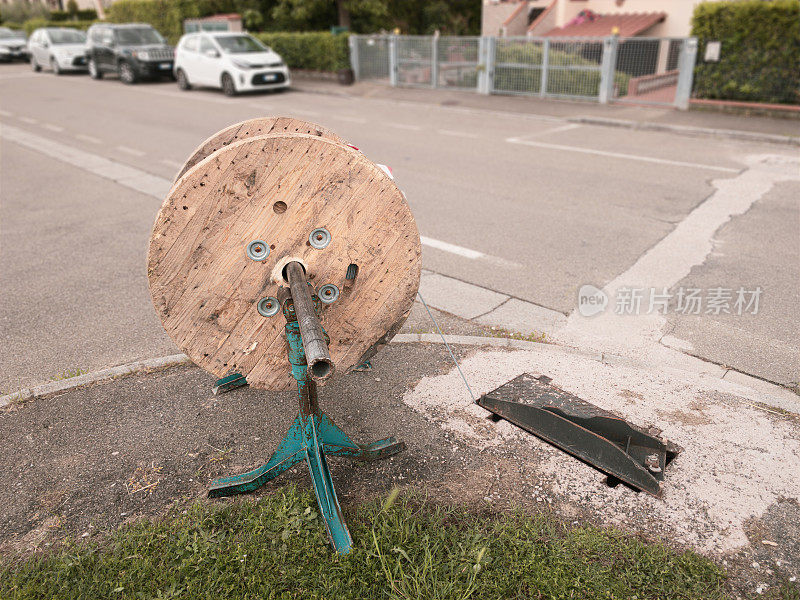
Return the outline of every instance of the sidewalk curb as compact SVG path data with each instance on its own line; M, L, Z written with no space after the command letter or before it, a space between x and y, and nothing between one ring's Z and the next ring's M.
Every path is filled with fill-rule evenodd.
M185 354L175 354L126 364L83 375L65 380L24 389L12 394L0 396L0 409L13 403L39 398L104 381L109 381L123 376L176 366L193 364ZM569 346L499 337L467 336L446 336L447 345L501 348L523 350L543 350L586 359L610 365L621 366L645 370L659 368L658 364L629 358L613 354L588 351ZM729 369L722 369L722 375L713 375L699 365L697 369L683 369L679 371L721 380L745 387L755 392L764 394L769 393L792 394L792 392L781 386ZM419 334L398 334L389 343L417 343L440 344L444 343L441 336L437 334ZM792 402L783 402L777 397L776 402L767 406L790 412L800 411L800 398L794 401L797 406L789 406ZM725 378L731 373L736 376Z
M624 128L637 130L662 131L694 136L708 136L787 145L800 146L800 138L795 137L746 131L697 127L649 122L644 122L598 117L566 117L565 121L582 124Z
M429 105L464 112L488 113L547 121L622 128L634 130L660 131L696 137L703 136L786 145L800 147L800 137L778 135L739 130L707 128L642 121L601 117L579 116L574 117L549 115L463 106L445 106L435 102L425 102L352 94L345 91L337 91L311 86L298 86L298 92L349 98L368 99L414 105Z

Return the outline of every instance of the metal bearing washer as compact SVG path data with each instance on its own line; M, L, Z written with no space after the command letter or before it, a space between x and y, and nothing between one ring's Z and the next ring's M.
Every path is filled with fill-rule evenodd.
M334 302L338 299L340 293L339 289L336 285L332 284L326 284L321 286L317 292L318 297L323 304L330 304Z
M257 305L257 309L260 314L265 317L271 317L277 314L280 309L280 304L276 297L265 297L260 300Z
M270 252L270 248L268 244L262 240L253 240L246 246L246 255L251 259L255 261L262 261L266 259Z
M330 244L332 237L329 231L324 228L318 228L313 230L309 236L309 242L311 246L317 249L323 249Z

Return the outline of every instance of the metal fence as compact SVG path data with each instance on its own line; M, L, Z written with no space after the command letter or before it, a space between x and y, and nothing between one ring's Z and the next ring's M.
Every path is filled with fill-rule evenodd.
M403 86L471 90L486 94L514 94L591 100L599 102L631 102L643 104L667 104L687 109L697 46L696 39L628 38L584 38L481 37L353 35L349 38L351 63L357 80L381 80L393 86Z

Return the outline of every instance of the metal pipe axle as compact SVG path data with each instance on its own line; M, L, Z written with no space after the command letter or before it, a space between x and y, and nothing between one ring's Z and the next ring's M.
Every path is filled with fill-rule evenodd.
M308 372L312 379L323 382L333 374L335 367L330 356L323 328L315 310L304 268L300 263L294 261L287 264L285 268L286 279L288 280L293 303L302 339L308 367Z

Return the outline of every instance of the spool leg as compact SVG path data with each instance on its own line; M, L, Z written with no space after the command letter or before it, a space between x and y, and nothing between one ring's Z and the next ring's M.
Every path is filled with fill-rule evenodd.
M267 463L256 469L240 475L220 478L213 481L207 496L213 498L252 492L305 458L303 443L303 434L299 416L293 423L284 438Z

